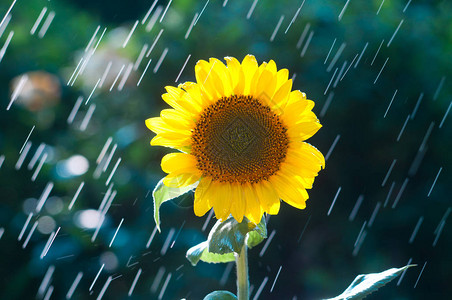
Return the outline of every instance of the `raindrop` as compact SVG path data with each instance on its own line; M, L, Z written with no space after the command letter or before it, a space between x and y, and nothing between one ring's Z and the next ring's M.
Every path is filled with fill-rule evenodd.
M395 36L398 32L400 28L404 21L404 19L402 19L394 32L389 41L387 44L387 47L389 47L393 40Z
M154 0L154 1L150 8L144 17L141 22L141 24L144 24L151 13L156 5L158 1L159 0Z
M386 0L382 0L382 1L380 5L376 14L378 15L385 1Z
M285 17L286 16L282 15L281 16L272 34L270 38L270 42L273 42L280 27Z
M285 31L285 35L287 33L289 29L292 25L298 16L305 2L305 0L303 0L303 1L300 6L297 10L295 14Z
M257 300L262 292L268 280L268 277L266 276L261 284L258 289L254 297L253 296L253 300Z
M194 16L192 21L189 26L184 37L185 39L186 40L189 36L193 28L198 17L198 13L196 12Z
M422 216L421 216L418 221L414 229L412 234L411 235L409 240L409 244L412 244L416 236L423 221L424 217Z
M129 298L132 294L134 290L140 276L142 272L142 270L143 269L139 268L136 275L135 276L131 286L128 292L128 293ZM158 0L154 1L156 2Z
M305 54L309 46L311 41L314 34L314 32L312 29L311 32L310 32L307 40L300 54L300 57L304 57Z
M307 23L305 26L304 30L303 30L297 43L296 46L297 49L300 49L309 30L311 25L309 24L311 23Z
M170 4L171 6L172 0L170 0L165 8L165 9L159 21L160 24L162 22L164 17L165 17L167 11L168 11Z
M168 285L172 275L173 274L169 273L166 278L161 290L161 291L158 296L158 299L160 300L162 299Z
M196 19L193 26L195 26L199 20L201 16L205 10L210 0L207 0L204 6Z
M408 269L405 269L400 276L400 277L397 283L397 286L399 286L403 279L407 270ZM407 264L407 266L411 264L412 260L412 258L410 258L407 263L406 266Z
M431 187L428 193L427 197L430 197L430 195L435 185L440 174L442 170L442 167L440 167L440 168Z
M324 63L325 65L327 61L334 46L337 39L338 38L335 38L331 46L325 59Z
M427 263L427 261L426 261L423 266L418 277L414 286L414 288L416 288L418 284L420 278L424 270ZM412 0L408 1L410 2Z
M250 19L251 16L257 4L258 0L254 0L247 14L246 19Z
M360 54L358 59L354 67L355 68L356 68L361 60L362 57L367 48L369 43L367 41L361 53Z
M408 176L404 181L400 189L392 206L393 210L395 208L399 201L409 181L409 180Z
M329 216L333 208L336 201L341 190L341 186L340 186L337 191L335 195L331 205L327 213L327 216Z
M138 24L139 23L139 19L138 21L137 19L133 26L125 40L122 46L122 48L125 48L127 45Z
M45 35L53 20L55 16L55 12L53 11L51 11L48 15L41 28L41 29L38 34L39 38L43 38Z
M327 152L327 154L325 156L325 161L327 161L330 156L331 156L332 152L334 149L340 138L340 134L338 134L332 144Z
M347 0L347 1L341 11L338 17L338 19L340 22L342 18L344 13L345 13L345 11L348 6L350 0Z
M168 48L165 48L156 64L153 70L154 75L156 72L157 74L157 72L166 56L168 52Z
M44 295L45 291L46 291L49 284L53 275L55 268L55 266L51 265L50 265L46 272L40 285L38 289L37 297L41 299Z
M443 128L442 127L447 116L452 106L452 101L451 101L442 119L440 123L439 128Z
M161 266L158 271L151 286L151 291L152 293L156 293L156 292L166 270L165 271L165 267Z
M379 78L388 61L389 59L389 57L388 56L386 60L385 61L385 62L379 72L373 84L375 84Z
M112 280L113 280L111 276L108 276L108 277L99 294L97 298L95 299L97 300L101 300L106 291L110 284Z
M275 277L275 278L270 290L270 294L273 290L275 285L281 271L282 267L283 266L280 266L276 276Z
M363 200L364 200L364 195L360 194L362 195L359 195L357 200L348 219L349 221L353 221L355 218L361 205Z
M101 264L103 265L101 266L93 281L89 288L89 292L90 291L93 289L94 285L96 282L100 274L105 266L105 264Z
M122 218L115 232L109 245L109 249L111 247L113 243L120 228L124 220L124 218Z
M436 101L440 93L445 81L446 77L444 76L443 76L440 81L436 90L433 97L433 101Z
M327 72L329 72L331 71L338 60L340 56L344 50L346 46L346 44L344 41L339 48L336 54L333 58L330 64L327 68Z
M83 276L83 272L78 272L78 273L71 286L66 295L66 299L71 299L72 296L75 291L76 288L81 280L81 279Z
M383 39L380 44L378 48L376 53L375 54L373 59L371 63L371 67L372 66L382 46L384 42L384 39Z
M264 245L259 254L259 257L262 257L266 251L269 245L274 237L276 233L276 230L272 230L271 234L270 235L266 241Z
M385 176L381 185L383 187L384 187L391 173L393 168L395 165L397 161L397 159L394 159L389 168Z

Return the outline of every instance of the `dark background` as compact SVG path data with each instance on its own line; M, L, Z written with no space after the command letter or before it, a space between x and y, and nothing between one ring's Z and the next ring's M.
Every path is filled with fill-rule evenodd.
M64 299L78 272L84 273L72 299L96 299L110 276L112 280L103 299L157 299L168 279L163 299L201 299L212 290L225 289L235 292L234 268L230 265L200 263L193 268L185 258L185 251L205 239L209 230L201 231L206 218L195 218L192 208L192 194L165 204L161 208L162 234L156 234L149 248L145 246L155 228L151 190L162 176L159 159L171 149L148 146L153 134L144 127L144 119L155 116L166 106L160 97L166 85L173 85L187 57L191 56L178 82L194 81L194 66L197 60L212 57L234 56L240 60L247 54L254 54L260 63L274 58L279 68L287 68L294 77L294 86L316 102L315 111L324 127L309 141L326 155L336 138L337 143L316 180L305 210L298 210L283 203L279 215L269 218L268 230L273 237L265 252L264 243L249 251L252 298L263 281L267 280L259 299L319 299L339 295L358 274L378 272L412 262L419 266L408 270L398 286L395 280L367 299L446 299L451 292L451 237L448 217L451 210L451 116L445 116L451 104L452 3L448 1L385 1L377 15L382 1L350 1L340 21L339 16L346 1L306 1L289 30L285 31L303 1L258 1L251 16L246 18L254 1L210 1L173 1L163 20L148 31L146 26L159 5L161 13L169 3L160 0L145 24L139 23L126 47L121 47L136 20L142 20L154 1L18 1L11 11L11 20L0 38L0 48L4 45L10 32L14 32L0 65L0 299L43 299L46 293L53 299ZM119 157L121 161L112 180L117 194L95 241L90 242L94 231L79 224L83 212L98 208L108 188L105 183ZM135 62L144 44L151 45L162 28L163 32L151 53L130 74L122 90L108 90L121 66ZM34 71L46 71L33 78L36 82L27 103L24 94L7 110L14 88L13 79ZM98 25L98 37L107 28L94 56L72 86L67 84ZM94 178L97 157L109 136L118 147L107 171ZM78 97L88 98L110 60L112 64L111 74L104 85L95 90L88 105L82 105L71 125L67 119ZM49 182L55 184L42 211L33 215L20 242L18 237L29 214ZM36 167L28 171L27 166L41 142L48 156L35 182L30 180ZM72 155L82 155L90 166L82 176L63 170ZM30 150L21 168L15 169L20 150L32 127ZM51 232L61 227L46 257L39 259ZM79 130L90 104L97 105L86 130ZM43 8L47 7L46 15L34 35L29 32ZM42 38L38 32L52 10L56 15ZM23 243L35 221L49 226L36 229L24 250ZM67 207L81 182L86 182L72 210ZM184 38L195 14L206 6L188 38ZM353 247L365 221L366 234L358 251ZM360 195L364 197L355 218L350 221L350 215ZM346 46L331 70L327 70L343 42ZM127 295L138 270L142 272L131 297ZM157 72L152 72L165 48L169 51ZM1 1L0 18L6 13L12 1ZM356 67L349 64L366 45L366 49ZM348 73L334 88L336 76L342 69ZM421 217L422 222L412 244L409 239ZM174 245L162 256L162 248L167 240ZM296 45L308 23L309 27L299 49ZM396 162L383 188L382 183L394 159ZM271 37L282 14L284 18L272 42ZM90 293L90 287L103 263L105 265ZM40 83L49 73L57 77L53 81ZM139 86L138 82L150 58L151 63ZM301 54L311 32L313 36L302 58ZM372 225L368 226L375 207L379 207ZM121 226L111 248L110 242L121 221ZM329 93L335 93L329 106L325 106ZM402 20L402 24L388 48L389 41ZM42 284L46 273L52 275L49 282ZM336 201L331 213L326 216L336 194Z

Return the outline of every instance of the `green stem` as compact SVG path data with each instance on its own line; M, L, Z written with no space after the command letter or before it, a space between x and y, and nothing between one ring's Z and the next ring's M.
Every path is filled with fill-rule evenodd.
M238 300L249 300L249 289L248 270L247 247L246 243L244 243L244 244L239 255L236 256L237 274L237 294Z

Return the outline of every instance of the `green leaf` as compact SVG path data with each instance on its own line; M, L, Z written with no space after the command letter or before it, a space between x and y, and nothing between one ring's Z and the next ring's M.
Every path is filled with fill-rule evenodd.
M262 242L266 237L267 239L267 230L266 225L265 218L263 217L260 222L254 230L248 233L248 237L246 241L249 248L252 248L256 246Z
M362 299L379 288L385 285L394 279L403 272L407 269L417 265L408 265L401 268L392 268L380 273L375 273L363 275L363 274L357 276L347 289L340 295L336 297L325 300L339 300L343 299L352 300L357 300Z
M157 184L154 189L152 194L154 202L154 218L157 228L160 231L159 207L165 202L173 199L197 187L198 182L191 185L185 187L177 188L169 187L163 184L163 177Z
M214 253L223 254L235 252L239 254L244 244L246 236L249 232L255 232L264 238L266 237L266 228L265 221L261 221L257 226L244 217L243 222L239 223L232 217L222 222L217 220L217 222L209 233L208 242L208 251ZM255 246L260 242L258 238L253 235L251 245Z
M206 296L203 300L237 300L237 297L233 294L231 292L225 291L214 291Z
M200 260L209 263L225 263L230 262L235 260L234 253L220 254L212 253L208 251L208 243L209 242L205 241L193 247L188 250L186 256L194 267Z

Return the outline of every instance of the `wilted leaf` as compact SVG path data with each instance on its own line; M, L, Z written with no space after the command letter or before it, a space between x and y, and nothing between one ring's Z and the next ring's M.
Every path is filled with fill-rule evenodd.
M244 245L246 235L250 232L254 231L262 235L266 235L265 223L260 222L258 226L245 218L239 224L233 217L229 217L228 219L222 222L218 221L217 222L209 233L208 242L208 248L209 252L220 254L230 253L234 252L239 253Z
M352 300L357 300L362 299L379 288L391 281L399 275L408 268L417 265L408 265L401 268L392 268L383 272L379 273L375 273L363 275L363 274L357 276L347 289L340 295L336 297L325 300L339 300L343 299Z
M154 219L158 230L160 231L160 227L159 210L160 206L165 202L173 199L197 187L198 182L188 186L179 188L168 187L163 184L163 178L157 184L154 189L152 194L154 202Z
M225 291L214 291L206 296L203 300L237 300L237 297L233 294L231 292Z
M209 263L225 263L230 262L235 260L234 253L220 254L212 253L208 251L208 243L209 242L205 241L193 247L188 250L186 256L194 267L200 260Z
M266 225L265 218L262 218L261 221L254 230L248 233L247 244L248 248L252 248L256 246L262 242L266 237L267 239L267 230Z

